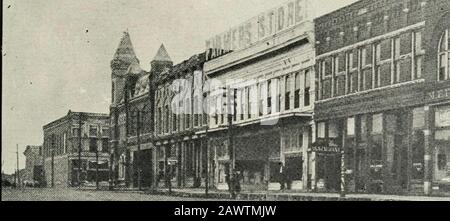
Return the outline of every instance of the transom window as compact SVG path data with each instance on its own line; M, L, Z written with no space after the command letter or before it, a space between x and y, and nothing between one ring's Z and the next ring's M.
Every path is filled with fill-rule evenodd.
M450 42L450 36L449 29L447 29L442 35L440 40L439 43L438 66L438 81L447 80L450 78L449 68L450 64L450 52L449 48Z

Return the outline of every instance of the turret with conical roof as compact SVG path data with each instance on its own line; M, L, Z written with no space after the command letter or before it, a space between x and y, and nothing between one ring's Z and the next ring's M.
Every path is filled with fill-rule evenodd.
M139 65L139 61L134 51L130 36L128 32L124 32L118 47L111 62L112 76L111 74L112 82L112 104L115 105L119 103L122 99L124 95L125 83L126 80L125 77L130 70L131 69L135 70L140 69Z
M164 45L162 44L159 49L154 58L151 62L151 71L156 74L158 74L162 72L166 69L168 69L172 68L173 64L173 63Z

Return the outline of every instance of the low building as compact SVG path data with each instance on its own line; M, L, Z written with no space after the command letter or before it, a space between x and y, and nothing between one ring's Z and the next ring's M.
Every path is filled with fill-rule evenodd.
M25 182L25 184L30 185L36 186L39 185L43 185L45 180L44 178L43 157L43 150L42 146L34 146L28 145L25 150L24 153L26 159L24 175L24 180L21 182Z
M109 180L109 116L106 114L75 112L69 111L67 115L44 126L43 125L44 138L43 151L45 180L48 187L67 187L76 186L80 183L86 184L95 185L96 181L103 182Z

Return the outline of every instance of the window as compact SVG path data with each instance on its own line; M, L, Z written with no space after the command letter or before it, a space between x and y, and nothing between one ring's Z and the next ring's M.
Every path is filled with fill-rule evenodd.
M391 59L391 53L392 49L391 40L389 39L387 39L382 41L377 45L377 49L376 56L377 54L376 60L378 64L379 62Z
M445 154L446 153L440 153L440 155L439 153L437 157L438 165L438 170L445 170L447 165L447 158Z
M304 144L303 140L304 138L303 133L299 133L298 138L298 148L301 150Z
M107 128L102 128L102 136L105 137L109 137L109 129Z
M336 76L335 81L335 96L340 96L345 95L345 90L346 84L345 85L346 77L345 75L344 75L339 75L341 76Z
M387 86L391 84L391 63L385 63L379 66L378 66L375 78L375 87L382 87Z
M363 81L364 89L367 90L372 89L372 80L373 82L372 75L373 77L372 69L365 69L363 72Z
M164 127L164 131L165 133L169 133L169 107L170 106L166 105L165 110L165 118Z
M300 78L300 73L295 73L295 84L294 101L294 108L299 108L300 106L300 83L301 85Z
M192 113L191 108L191 100L188 98L186 101L186 113L185 111L186 115L185 114L186 118L186 129L189 129L191 126L191 111Z
M442 36L439 43L438 72L438 81L447 80L450 78L449 68L450 64L450 52L449 48L450 40L450 30L446 30L442 35Z
M172 125L173 131L177 131L177 126L178 122L177 120L177 116L174 112L172 115Z
M336 69L337 73L344 72L346 69L345 57L345 53L342 53L338 55L335 59Z
M194 111L193 116L194 114L194 127L195 127L199 126L200 112L201 114L200 109L201 105L200 104L200 99L199 101L198 96L194 96L193 103L193 107Z
M247 87L246 90L246 94L247 106L247 110L248 118L251 119L252 111L252 96L251 91L252 93L251 87Z
M304 106L306 107L310 105L310 95L311 77L310 70L305 70L304 75L305 75L304 88Z
M267 113L270 115L272 111L272 81L270 80L268 80L267 85Z
M373 115L372 128L372 134L380 134L382 133L383 123L383 115L381 114L375 114L377 115Z
M412 49L412 38L411 33L404 33L395 39L395 57L397 58L403 55L411 53Z
M323 63L324 72L324 76L328 76L332 75L332 58L327 58Z
M160 107L158 107L157 114L157 125L158 127L157 131L160 135L162 132L162 108Z
M98 149L97 144L97 142L96 138L91 138L89 144L89 151L92 152L96 152Z
M325 138L325 131L326 127L325 122L319 122L317 125L317 137L320 138Z
M97 128L98 130L97 126L89 126L89 136L92 137L97 137Z
M285 81L285 101L284 99L285 105L285 110L290 110L290 97L291 91L290 76L288 76L290 75L286 76Z
M361 51L361 63L362 67L366 67L368 65L372 64L372 45L367 45L363 47Z
M332 91L331 84L331 79L326 79L328 80L324 80L322 84L322 98L325 99L331 98L331 89Z
M347 135L350 136L355 136L355 118L353 117L349 118L347 120Z
M105 138L103 138L102 141L102 152L108 152L109 150L109 140Z

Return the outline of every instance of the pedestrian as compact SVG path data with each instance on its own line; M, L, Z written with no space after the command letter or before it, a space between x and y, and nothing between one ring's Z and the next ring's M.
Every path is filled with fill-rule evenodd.
M280 162L279 165L279 176L280 190L285 190L286 178L285 166L284 166L282 162Z
M234 186L235 198L239 198L238 197L241 191L240 178L241 178L240 174L241 175L240 171L236 171L233 176L234 178Z

